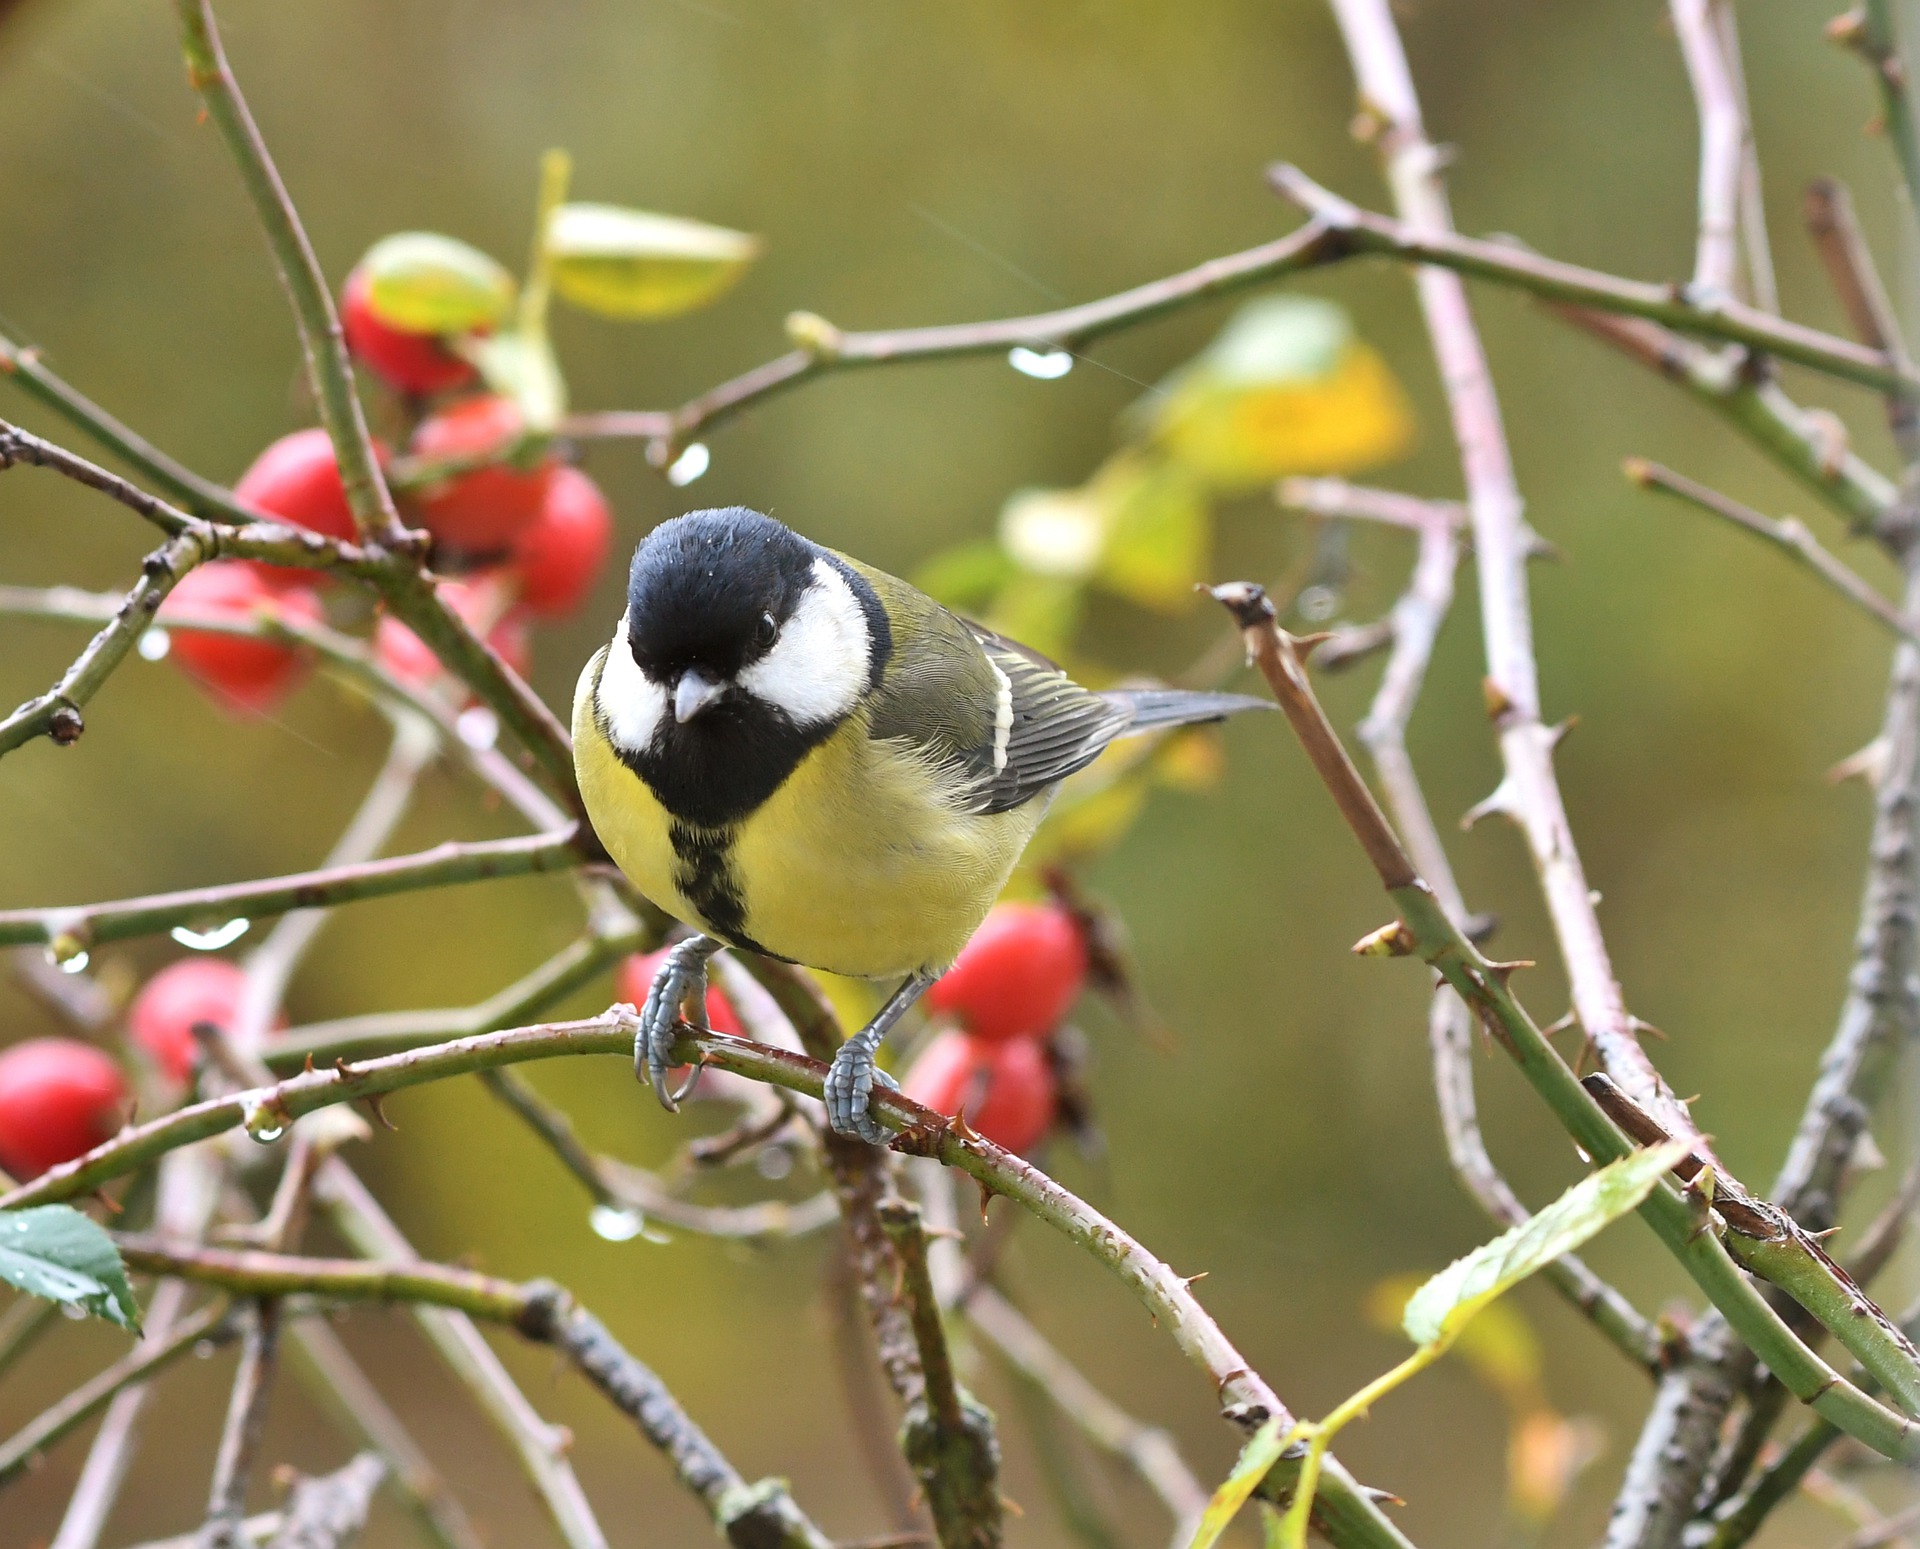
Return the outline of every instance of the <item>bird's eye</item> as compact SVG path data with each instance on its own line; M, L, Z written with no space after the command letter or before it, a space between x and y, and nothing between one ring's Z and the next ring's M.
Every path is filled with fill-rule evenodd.
M773 645L778 633L778 625L772 613L763 613L755 628L754 641L757 646L764 648Z

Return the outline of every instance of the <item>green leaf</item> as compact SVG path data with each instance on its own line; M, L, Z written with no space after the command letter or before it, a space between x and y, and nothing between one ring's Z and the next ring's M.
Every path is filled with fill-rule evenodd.
M76 1307L137 1333L140 1313L117 1249L104 1229L68 1205L50 1205L0 1213L0 1280L27 1293Z
M553 285L558 294L579 307L617 320L641 320L671 317L710 303L735 282L762 249L757 237L687 219L601 204L569 203L555 209L546 230L546 251L553 263Z
M416 333L459 334L497 327L505 321L514 307L516 287L513 276L489 255L461 241L435 233L409 231L384 238L370 249L359 265L368 277L367 302L377 318L394 328Z
M1213 1494L1190 1542L1189 1549L1211 1549L1269 1471L1302 1428L1298 1424L1283 1432L1276 1417L1265 1422L1247 1442L1228 1477Z
M1525 1224L1474 1250L1428 1280L1408 1301L1401 1321L1407 1336L1422 1347L1449 1344L1476 1313L1515 1284L1589 1240L1611 1222L1636 1209L1689 1148L1685 1141L1671 1141L1635 1151L1581 1180Z

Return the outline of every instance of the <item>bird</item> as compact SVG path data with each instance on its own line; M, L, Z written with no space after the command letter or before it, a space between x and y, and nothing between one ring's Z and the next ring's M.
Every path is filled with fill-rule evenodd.
M948 609L910 584L814 542L765 514L736 507L692 511L658 524L635 548L620 622L580 673L571 714L575 767L585 809L607 853L642 894L694 931L666 953L639 1014L634 1065L670 1111L686 1093L669 1091L670 1056L683 1008L703 1024L708 959L727 946L845 976L900 983L869 1022L838 1049L823 1089L831 1127L878 1145L891 1138L870 1109L874 1083L895 1086L874 1058L887 1033L953 960L997 899L1060 783L1121 737L1274 707L1250 696L1151 688L1085 689L1044 656Z

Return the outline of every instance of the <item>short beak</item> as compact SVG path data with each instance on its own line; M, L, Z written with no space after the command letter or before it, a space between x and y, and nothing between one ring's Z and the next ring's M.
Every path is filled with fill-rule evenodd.
M723 696L727 686L724 682L717 683L709 680L696 669L689 669L680 676L674 690L674 711L676 722L686 724Z

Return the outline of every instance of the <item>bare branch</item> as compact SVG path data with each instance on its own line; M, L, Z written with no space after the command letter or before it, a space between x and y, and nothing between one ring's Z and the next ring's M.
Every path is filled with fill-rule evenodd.
M247 1492L262 1435L276 1367L281 1310L278 1300L270 1297L254 1301L246 1324L240 1357L216 1457L206 1517L197 1539L198 1549L246 1549L241 1528Z
M386 1463L375 1453L361 1453L334 1474L316 1478L301 1478L291 1490L282 1518L270 1542L269 1549L345 1549L365 1526L374 1494L387 1471ZM244 1523L234 1537L235 1544L245 1544Z
M1696 104L1700 130L1699 213L1695 268L1688 299L1708 302L1733 295L1739 266L1739 212L1746 120L1714 16L1716 0L1669 0L1669 9Z
M1804 201L1805 219L1831 283L1856 334L1871 347L1883 350L1893 360L1910 363L1897 315L1883 287L1845 186L1824 177L1809 184ZM1910 466L1920 461L1920 404L1909 394L1894 393L1887 396L1888 421L1903 462Z
M414 854L274 878L165 893L101 904L0 912L0 944L41 943L68 950L84 950L96 943L154 933L205 919L256 918L458 883L567 870L581 863L574 832L483 841L448 842Z
M1283 165L1271 170L1270 178L1281 193L1344 238L1350 251L1443 269L1528 292L1546 300L1647 319L1685 333L1737 343L1882 392L1920 388L1920 378L1881 352L1800 324L1791 323L1733 299L1695 300L1672 287L1627 279L1542 257L1511 245L1459 237L1445 230L1368 213L1318 185L1294 167Z
M1909 71L1901 50L1891 0L1862 0L1862 5L1829 23L1828 37L1857 53L1869 68L1880 102L1884 126L1903 178L1910 214L1920 209L1920 135L1912 107Z
M1628 479L1642 487L1664 492L1721 518L1781 548L1884 627L1909 640L1920 642L1920 624L1904 615L1864 579L1818 542L1804 524L1793 518L1774 520L1711 488L1649 460L1631 457L1623 466Z

